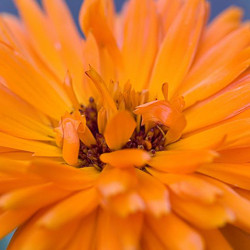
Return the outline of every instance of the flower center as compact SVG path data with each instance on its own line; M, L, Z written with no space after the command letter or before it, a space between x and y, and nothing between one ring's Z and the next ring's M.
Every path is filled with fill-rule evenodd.
M98 131L97 114L98 114L96 104L93 98L91 97L87 106L81 105L81 108L79 109L80 113L86 117L86 124L94 136L96 140L96 144L89 146L85 145L81 140L80 144L80 148L78 157L81 163L80 167L94 166L100 170L102 170L105 164L100 159L100 155L104 153L111 152L111 150L108 146L103 135ZM131 137L128 142L124 145L123 149L130 148L137 148L145 150L151 152L152 155L154 155L156 151L160 151L164 150L165 136L167 131L167 127L161 125L157 125L147 130L146 130L145 126L141 126L134 131Z

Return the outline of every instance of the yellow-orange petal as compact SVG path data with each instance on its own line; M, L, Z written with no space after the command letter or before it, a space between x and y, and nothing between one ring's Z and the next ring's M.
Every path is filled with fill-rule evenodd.
M38 212L37 214L25 223L19 228L16 231L8 247L10 250L21 249L28 249L26 250L36 249L39 245L39 249L43 250L48 249L53 249L56 245L60 249L64 249L69 242L71 241L74 236L79 225L80 222L74 221L61 228L53 230L49 230L45 228L38 225L38 220L40 216L44 213ZM41 239L47 239L42 241Z
M199 177L203 179L210 183L211 183L219 188L223 191L223 195L220 198L220 202L231 209L234 213L236 218L233 224L242 229L248 232L250 232L250 221L245 219L250 217L250 201L246 198L237 193L231 188L227 185L222 182L216 180L212 178L203 176Z
M185 112L185 116L187 121L187 125L182 133L186 133L220 122L238 114L243 110L249 108L250 104L249 102L250 96L250 75L248 71L248 74L241 77L231 84L232 86L226 89L224 89L215 96L209 98L195 106L189 109ZM223 107L224 107L219 109L216 107Z
M143 214L141 213L137 213L129 215L127 217L123 218L119 216L114 215L114 213L111 217L111 220L115 231L114 233L120 242L123 249L138 249L140 244L140 236L141 232L143 229Z
M54 185L50 183L44 183L46 184L34 185L14 190L3 195L0 199L0 208L1 206L4 210L11 209L21 209L40 208L44 206L47 206L52 203L56 202L61 199L65 197L69 194L69 192L65 190L59 189ZM27 202L22 202L25 200Z
M54 119L59 120L61 115L66 111L70 111L70 102L66 95L61 86L54 86L54 80L48 79L46 77L36 70L36 68L19 54L10 49L2 44L0 46L0 55L2 59L0 63L0 69L1 77L3 77L7 83L9 88L16 94L33 106L45 114ZM29 74L25 74L25 72L29 72Z
M171 150L167 151L157 152L156 153L151 159L148 163L151 166L158 170L166 172L175 173L182 173L180 174L190 173L194 172L201 164L212 162L218 155L216 152L209 150Z
M242 147L240 148L236 148L228 149L220 151L219 152L219 156L216 160L216 162L226 163L230 163L234 164L235 162L237 164L241 163L245 163L249 162L250 148L250 147Z
M240 25L241 19L243 15L243 10L235 6L231 6L233 7L230 7L224 11L210 23L205 31L201 41L200 43L201 43L200 47L198 51L198 55L202 55L207 51L231 32L238 28Z
M108 118L109 118L118 111L115 103L110 93L109 92L107 87L106 84L102 78L95 70L95 69L90 66L90 69L84 73L92 80L96 87L101 97L101 101L108 114Z
M173 209L177 214L185 219L195 226L199 228L206 229L214 229L218 227L224 226L227 222L233 222L235 219L235 215L233 211L229 208L222 205L216 203L214 204L204 204L198 203L194 201L188 200L183 199L175 195L171 195L171 202Z
M96 184L96 187L99 191L105 198L122 193L129 190L129 189L134 188L137 182L137 181L134 168L123 169L115 168L107 166L103 169L103 170L99 177L99 178Z
M16 228L26 221L29 218L36 212L36 209L32 208L28 209L9 210L1 213L0 214L0 221L1 225L0 230L0 238L2 238L6 235L11 232Z
M150 159L150 154L145 151L138 149L122 149L124 150L120 150L109 153L105 153L100 156L101 161L110 165L114 167L122 168L131 167L140 167L146 164Z
M245 189L250 190L250 164L238 164L214 163L212 164L207 164L200 167L198 171L199 172L212 177L218 179L231 185L237 187Z
M227 225L227 226L221 229L221 231L223 234L223 235L230 245L230 250L233 249L248 250L250 243L250 241L249 232L245 232L242 230L232 225ZM222 249L226 249L228 248L224 248Z
M93 242L96 241L96 238L93 238L96 236L96 232L97 214L98 209L96 209L97 211L92 212L92 213L85 217L79 222L80 226L79 227L73 236L74 240L70 240L70 241L66 249L75 250L79 250L79 246L81 246L81 249L91 249L92 245L93 247ZM84 234L84 240L83 242L82 238Z
M98 176L97 170L93 167L84 168L80 169L74 168L70 166L56 162L43 160L36 160L30 165L29 171L35 173L44 178L53 182L60 187L67 190L79 190L88 188L92 186L96 180Z
M145 211L146 207L145 203L141 196L140 196L138 192L137 192L133 190L111 197L112 198L108 200L108 203L102 205L107 209L110 210L114 213L122 217L125 217L131 214L133 214L137 212Z
M167 188L159 181L147 173L145 173L141 170L137 170L138 184L138 191L145 203L146 207L146 211L153 214L154 216L159 217L170 212L170 205Z
M119 149L126 144L133 133L134 130L136 126L136 123L131 113L127 111L123 110L125 111L120 111L115 114L107 124L107 125L104 132L104 136L108 146L112 149L115 150Z
M164 125L169 128L167 133L166 136L166 143L169 143L175 141L180 138L181 134L183 130L186 125L186 121L184 115L180 112L179 107L176 107L167 101L163 101L157 100L136 107L136 110L133 112L138 115L142 115L142 124L153 122L157 124L161 124Z
M209 250L233 250L232 245L231 247L228 241L227 241L221 232L217 229L212 229L214 230L199 230L206 243L206 249Z
M5 133L0 132L0 146L11 148L19 150L33 152L36 156L53 157L61 157L62 154L60 149L57 147L46 143L40 142L39 141L27 140L9 135Z
M216 148L225 149L230 148L231 143L235 147L240 147L242 143L241 144L241 139L249 140L250 130L250 118L240 119L228 122L223 123L203 131L192 134L180 140L179 141L168 146L169 149L179 150L182 149L212 149Z
M148 83L150 92L153 97L158 94L158 96L162 97L160 92L161 86L164 82L168 82L170 88L169 90L171 98L174 91L182 81L189 69L193 60L205 20L206 17L205 12L206 10L205 5L205 1L192 0L186 2L180 11L167 32L157 56L149 84ZM178 31L182 30L181 33Z
M111 217L112 217L110 212L106 210L102 209L99 209L98 216L96 223L96 226L95 231L96 229L95 238L94 237L95 241L96 242L95 247L96 250L112 249L113 250L117 249L117 250L122 248L121 244L118 237L114 237L115 233L117 233L113 230L115 230ZM91 245L93 246L93 241Z
M172 174L168 174L157 171L147 167L147 171L169 187L171 191L183 199L192 200L202 203L206 204L210 204L215 203L217 199L223 195L223 191L218 187L207 182L199 178L199 176L191 175Z
M88 38L89 33L92 32L100 48L106 48L111 58L115 63L117 67L122 67L122 60L121 53L118 47L113 34L113 25L114 25L112 16L114 15L113 12L114 8L111 6L113 5L111 0L105 1L97 0L91 1L93 0L85 0L82 5L79 17L79 22L83 32ZM98 18L95 17L98 16Z
M181 88L183 88L177 92L185 98L186 108L216 93L228 85L249 67L250 60L249 57L250 54L249 41L250 34L249 29L249 23L228 36L204 55L193 67L190 72ZM231 50L230 54L220 52L222 51Z
M134 85L135 90L139 91L142 90L145 85L148 81L150 76L152 66L157 52L159 40L158 33L160 28L159 23L158 15L155 1L151 0L136 0L128 2L126 11L126 15L124 15L122 35L123 39L122 44L122 54L124 62L124 75L122 78L126 81L129 79ZM135 22L138 25L130 25Z
M63 123L63 148L62 152L64 160L69 164L72 165L76 165L78 162L78 156L80 144L79 137L76 129L74 125L70 121L66 121L64 122Z
M60 47L57 52L60 56L64 66L68 69L72 76L73 82L72 81L74 91L70 94L72 102L76 108L77 106L77 101L74 95L76 95L80 102L84 101L90 96L85 96L85 92L83 88L83 81L82 77L84 73L83 63L84 57L83 59L82 46L82 40L80 35L78 32L73 20L65 3L61 0L56 0L52 1L48 0L43 0L43 5L47 13L50 24L54 29L58 39L57 43ZM67 25L60 25L63 23L67 23Z
M50 208L48 210L38 221L39 225L44 226L47 228L54 229L59 228L75 219L79 218L84 217L93 211L97 207L98 203L98 196L96 190L93 188L78 192L72 195Z
M158 218L158 219L151 216L146 216L146 223L159 240L163 243L165 249L189 249L200 250L204 249L203 245L203 241L200 235L191 227L178 217L172 213L171 214Z

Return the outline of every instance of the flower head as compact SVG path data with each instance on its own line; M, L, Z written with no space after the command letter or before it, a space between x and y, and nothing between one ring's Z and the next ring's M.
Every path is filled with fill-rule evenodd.
M115 13L112 0L84 0L79 19L85 38L80 37L63 0L43 0L43 9L33 0L14 0L20 12L20 18L5 14L0 15L0 238L17 228L8 249L152 249L232 249L231 245L246 250L246 232L250 232L250 168L249 164L250 126L249 100L250 96L250 37L249 22L241 23L242 11L234 6L228 9L208 24L209 2L201 0L128 0L121 13Z

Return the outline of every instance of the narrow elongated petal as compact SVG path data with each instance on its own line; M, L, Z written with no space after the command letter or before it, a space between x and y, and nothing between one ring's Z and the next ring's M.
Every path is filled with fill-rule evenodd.
M168 192L165 186L155 178L150 176L146 173L142 172L144 171L137 170L138 182L139 188L139 192L144 200L145 203L148 210L152 213L157 217L160 217L165 214L169 213L170 207Z
M157 152L154 157L150 160L148 164L156 169L160 170L161 171L173 173L191 173L195 171L200 165L205 163L212 162L215 157L218 156L215 152L207 150L195 150L191 151L185 150L181 151L181 150L177 151L172 150L170 151Z
M222 92L213 98L210 98L201 103L193 108L190 109L185 112L185 116L187 120L187 125L184 130L184 134L194 130L222 121L235 115L240 112L244 109L247 109L250 105L249 101L250 97L250 75L248 74L243 77L236 82L236 87L234 82L231 88ZM216 111L216 107L224 107L217 110Z
M37 141L27 140L9 135L5 133L0 132L0 146L3 146L19 150L27 151L32 152L37 156L44 156L57 157L61 157L61 152L58 147L45 143Z
M98 175L95 168L91 167L82 169L73 168L67 165L51 161L37 160L32 163L30 167L30 171L39 175L43 177L48 180L55 182L59 186L67 190L79 190L87 188L93 186L94 182Z
M240 146L241 144L240 140L243 138L249 141L250 129L250 119L241 119L233 121L224 123L209 129L196 133L168 146L171 149L194 149L201 148L205 149L212 148L216 148L220 147L224 149L228 148L232 144L234 143L234 147Z
M147 225L152 229L154 233L161 241L165 247L164 249L168 248L177 249L183 249L187 248L194 249L203 249L203 241L197 232L184 222L172 213L161 218L157 219L151 217L147 217L146 220Z
M205 20L205 5L204 1L195 0L191 0L186 2L185 6L181 9L176 18L170 27L165 37L162 45L158 54L149 84L149 88L153 97L156 93L160 94L159 90L164 82L168 82L170 87L170 97L183 79L187 73L194 57L197 46ZM181 33L179 33L179 29L183 29ZM178 50L174 49L178 46Z
M48 228L53 229L59 228L64 225L75 219L80 217L84 217L90 213L93 209L97 207L98 199L97 194L95 189L89 189L77 193L72 195L51 208L39 219L38 223Z
M192 200L200 202L206 204L211 204L215 202L216 202L217 198L223 195L223 191L219 188L199 178L199 176L190 175L170 174L162 173L149 168L146 169L154 176L169 187L175 194L184 199Z
M250 165L237 164L233 164L215 163L214 164L210 164L201 166L198 171L199 172L215 178L227 183L231 184L231 185L245 189L250 190Z

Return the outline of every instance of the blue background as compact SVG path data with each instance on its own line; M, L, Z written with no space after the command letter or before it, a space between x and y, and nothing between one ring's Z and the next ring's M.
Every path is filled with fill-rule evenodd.
M209 0L211 4L212 8L211 9L211 16L212 18L219 14L219 13L227 7L231 5L236 5L241 7L245 9L245 19L250 19L250 0ZM16 15L17 12L15 8L12 0L0 0L0 12L6 11L8 12L15 13ZM79 9L83 0L66 0L70 8L72 13L75 18L75 20L77 20ZM120 10L122 5L125 1L126 0L115 0L116 6L118 10Z
M217 15L223 10L229 6L232 5L236 5L242 7L245 11L245 15L244 19L250 19L250 0L210 0L211 6L211 18L215 17ZM12 1L13 0L0 0L0 12L8 12L12 13L17 14L17 12ZM77 23L78 14L80 6L81 6L82 0L66 0ZM0 242L0 249L2 250L6 249L6 247L8 243L8 237L7 237L1 241ZM123 0L115 0L117 10L120 10L122 5L125 1Z

